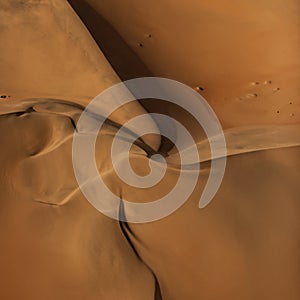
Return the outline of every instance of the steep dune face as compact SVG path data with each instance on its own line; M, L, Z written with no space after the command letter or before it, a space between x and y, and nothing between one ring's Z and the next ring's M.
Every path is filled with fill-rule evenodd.
M6 46L1 49L1 69L5 74L1 79L1 93L10 95L10 99L30 97L60 97L79 101L86 103L103 89L118 81L117 77L112 71L110 66L76 15L65 1L33 1L1 0L1 33L2 39Z
M31 98L49 98L68 99L84 106L92 99L105 89L119 82L119 78L115 73L78 17L66 1L19 1L1 0L1 37L6 46L1 49L0 67L2 71L0 90L1 94L9 96L8 100ZM132 102L123 110L111 116L111 120L120 124L126 121L129 115L132 117L146 112L138 102ZM149 142L156 149L161 141L157 138L148 137ZM156 128L150 117L148 120L150 127Z
M0 90L2 96L0 105L1 133L1 234L1 270L0 299L11 299L153 299L155 291L153 275L134 254L120 230L118 222L108 219L91 207L79 191L73 172L71 157L71 146L75 123L84 106L95 96L108 87L120 81L81 22L66 1L22 1L0 0L0 23L2 43L0 60L1 76ZM130 116L146 112L137 102L132 102L126 109L112 116L112 121L122 124ZM72 104L53 99L41 101L43 97L73 100ZM145 138L153 148L157 147L159 140ZM149 127L155 127L154 122L148 117Z
M1 270L0 299L110 299L154 299L155 287L153 275L137 257L129 246L117 222L106 217L91 206L81 193L73 173L72 158L72 138L77 115L83 111L73 104L51 100L35 100L19 102L18 112L8 112L0 116L1 142L1 187L0 234L1 238L0 257ZM114 132L108 126L106 132Z
M299 254L300 246L299 233L300 229L299 214L299 189L298 185L299 171L299 147L255 152L228 157L226 171L221 187L211 203L203 209L198 209L198 202L205 186L210 168L209 163L202 164L200 175L196 188L186 204L167 218L149 224L129 224L128 234L140 256L153 270L160 284L163 299L277 299L298 299L300 294L298 282L300 278L299 269L300 259ZM154 198L158 193L148 189L146 196L140 191L135 199L147 199L152 194ZM177 172L172 172L167 175L171 187ZM125 187L123 194L130 198L130 190Z
M150 2L126 1L86 1L100 14L112 23L131 48L126 50L116 47L106 56L116 62L119 52L132 58L116 64L128 70L134 61L132 50L142 59L120 77L132 77L136 74L149 74L145 65L156 75L177 79L193 87L207 98L221 120L227 145L227 167L221 187L210 205L201 210L197 206L211 170L211 157L209 144L199 125L181 108L153 101L146 107L150 111L163 112L177 119L192 132L201 161L201 169L196 187L185 204L167 218L145 224L120 223L101 214L84 197L75 179L72 161L72 141L79 117L90 100L105 89L119 82L119 78L66 0L33 1L0 0L0 28L5 47L1 47L0 67L2 71L0 87L2 95L0 106L1 153L0 224L0 298L7 299L161 299L169 300L192 299L299 299L300 230L299 211L299 127L298 123L299 95L298 41L299 4L293 0L287 4L280 0L270 5L265 1L257 3L238 3L234 1L199 3L195 1L185 6L177 1ZM135 188L118 178L111 161L111 146L117 130L130 119L147 111L135 100L112 114L100 132L96 146L96 163L103 180L112 193L123 200L141 203L157 200L172 189L179 177L180 169L179 151L164 152L165 141L158 135L148 135L134 142L129 152L131 167L140 176L149 174L149 154L160 153L166 154L167 172L159 184L150 188ZM147 115L145 121L130 129L129 134L135 137L147 130L157 131L159 126ZM119 101L117 97L109 103L98 105L100 117ZM194 173L193 165L200 161L191 161L184 171L189 174ZM125 207L121 213L128 217L130 212ZM96 194L102 202L105 194ZM122 142L128 143L127 137L121 137Z
M222 185L211 205L204 210L199 210L197 204L205 185L210 168L209 164L204 164L197 187L190 199L180 210L165 219L149 224L129 224L128 234L139 254L155 273L161 286L163 299L274 299L299 299L299 235L300 225L295 212L299 212L297 179L299 175L299 125L292 127L282 125L299 123L299 3L295 1L278 1L272 4L266 1L258 3L233 1L201 3L194 1L188 5L174 1L155 2L121 1L100 1L86 0L92 7L112 24L128 44L155 75L176 79L196 88L211 104L225 128L235 127L225 132L230 156ZM137 191L125 185L121 191L124 198L142 202L163 192L178 179L178 172L173 170L167 176L159 191ZM198 128L194 128L185 114L177 108L160 106L159 109L189 125L194 137L201 140L202 136ZM138 157L134 165L137 172L144 173L147 163L144 158ZM199 142L199 153L205 149L207 141ZM166 159L171 163L176 162L176 153ZM273 144L273 150L264 148ZM276 144L283 137L282 143Z
M135 0L123 1L117 0L107 1L87 0L88 3L110 22L148 67L154 75L175 79L197 89L210 102L225 127L255 124L270 124L295 123L299 122L299 88L300 74L299 61L300 43L299 39L300 5L297 0L271 2L267 1L222 1L200 1L194 0L187 3L180 1L139 1Z
M292 126L280 136L278 128L276 138L268 133L263 142L276 150L262 151L260 130L248 131L245 136L251 139L252 150L241 143L242 132L225 133L233 154L228 159L228 166L222 186L211 205L203 211L198 208L198 202L210 170L210 162L204 162L196 188L187 203L175 213L162 220L146 224L122 226L98 212L91 206L81 193L75 180L71 158L71 146L74 126L82 110L77 104L54 100L34 100L18 101L18 112L14 102L10 114L7 106L0 118L0 128L7 133L1 136L1 145L5 145L1 157L1 253L2 276L1 281L1 297L8 299L38 299L42 296L47 299L99 299L154 299L155 288L153 275L137 257L130 247L122 232L126 232L137 254L155 274L160 286L163 299L197 299L200 295L210 299L238 298L253 299L298 299L299 294L298 285L299 241L296 237L300 229L299 218L298 188L299 166L295 164L299 151L299 136ZM124 184L115 175L109 158L112 140L118 128L111 125L105 125L99 136L96 154L100 173L113 193L130 201L139 202L151 201L161 193L167 193L170 186L178 177L177 161L172 154L167 159L170 167L159 189L137 189ZM132 166L137 173L144 173L149 162L145 152L136 145L131 150Z

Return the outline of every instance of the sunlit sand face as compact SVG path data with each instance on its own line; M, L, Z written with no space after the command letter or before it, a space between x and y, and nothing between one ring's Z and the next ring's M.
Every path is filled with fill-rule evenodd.
M122 2L115 0L109 2L103 1L88 0L87 2L115 27L128 44L155 75L171 78L183 82L196 89L208 100L218 115L223 125L227 127L255 124L295 123L300 121L297 112L299 108L299 63L298 54L300 50L299 36L300 6L298 1L292 0L287 2L283 0L272 3L268 1L253 2L223 1L221 5L218 1L209 1L201 2L194 0L185 5L179 1L164 1L164 3L143 2L132 0ZM78 13L84 10L77 9Z
M3 44L1 48L0 123L1 165L0 246L0 299L168 299L300 299L299 283L300 224L299 217L299 59L299 4L295 1L237 3L233 1L182 4L176 1L152 4L129 0L124 2L70 1L82 19L89 25L94 17L106 18L96 32L91 30L98 44L104 43L106 58L67 1L16 1L2 0L0 18ZM181 81L205 97L216 113L223 127L227 146L227 166L222 183L212 202L203 209L199 209L199 202L211 170L211 155L207 136L194 118L180 107L158 101L136 101L121 107L111 115L98 135L95 157L99 173L109 190L121 199L137 203L151 202L169 193L178 181L180 170L179 150L158 134L144 136L131 146L129 155L132 170L141 176L148 175L150 155L160 153L165 157L167 168L164 178L158 185L145 189L133 187L118 178L111 161L111 146L117 131L133 118L148 112L164 113L187 127L193 137L202 162L196 186L183 206L165 218L145 224L119 222L96 210L84 196L75 178L72 156L72 143L75 130L84 108L99 93L124 79L129 79L133 74L163 76ZM163 130L149 115L146 120L132 129L131 135L142 135L144 129ZM110 22L127 43L115 48L109 45L119 45L120 39L111 29ZM121 206L120 212L126 220L130 212ZM120 57L131 57L120 62ZM105 112L109 106L100 108Z

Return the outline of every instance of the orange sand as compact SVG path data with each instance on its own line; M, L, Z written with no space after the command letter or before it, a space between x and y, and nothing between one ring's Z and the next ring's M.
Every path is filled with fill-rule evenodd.
M257 3L228 0L221 4L215 1L182 3L178 1L151 2L127 1L70 1L82 19L98 18L102 28L90 28L94 40L66 0L37 1L0 0L0 25L2 41L0 61L1 74L0 93L7 98L0 98L1 161L0 248L0 299L58 299L118 299L211 300L248 299L297 300L300 296L300 261L299 142L299 4L296 0ZM133 189L119 180L112 168L109 156L111 143L118 128L132 117L148 111L164 112L185 124L196 140L203 162L198 184L187 203L167 218L147 224L121 224L105 216L92 207L81 193L74 176L72 161L72 140L74 128L83 108L100 92L123 79L152 74L176 79L198 89L214 108L225 130L228 154L226 173L220 189L211 204L204 209L198 209L198 202L210 170L210 156L207 140L191 118L179 108L154 101L144 107L136 101L114 113L99 135L101 139L97 144L96 153L99 170L108 186L116 195L135 202L145 202L166 193L178 178L178 153L156 135L149 135L132 147L131 162L136 173L143 174L148 170L149 160L144 146L171 150L167 159L169 167L159 189ZM139 135L144 129L160 127L150 118L132 131ZM104 55L98 48L96 42L101 46L102 38ZM111 23L123 39L113 30Z

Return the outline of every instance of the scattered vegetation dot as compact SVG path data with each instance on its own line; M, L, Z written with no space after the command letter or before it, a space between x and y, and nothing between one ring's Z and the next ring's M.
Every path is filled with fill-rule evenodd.
M204 91L204 88L200 86L197 86L196 89L197 91L202 90L200 91Z

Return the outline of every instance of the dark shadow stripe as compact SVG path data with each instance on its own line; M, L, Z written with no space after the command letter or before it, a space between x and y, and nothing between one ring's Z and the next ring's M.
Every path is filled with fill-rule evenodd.
M137 257L149 270L153 276L155 281L155 285L154 300L162 300L161 292L160 288L159 283L155 274L151 268L145 263L138 253L131 240L129 235L133 236L137 241L137 238L132 231L127 222L119 221L119 223L121 230L123 234L133 251ZM120 202L119 213L119 219L122 220L126 220L124 205L122 200L122 198Z

